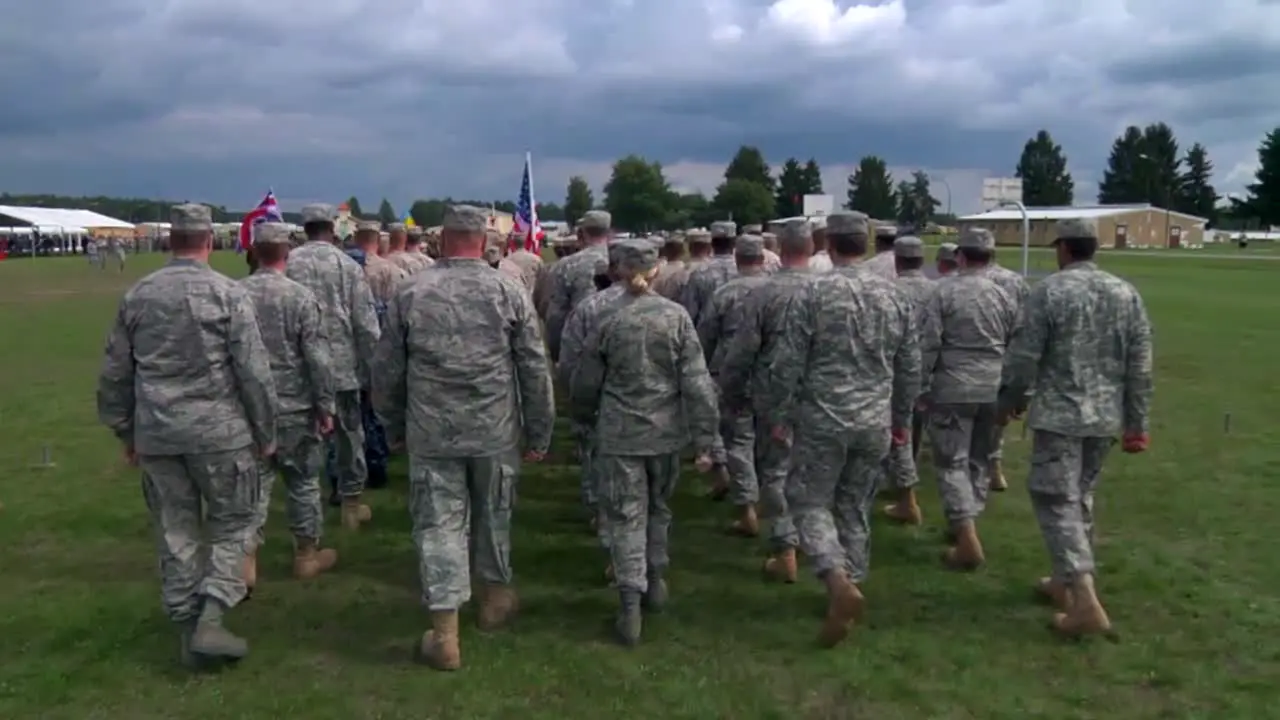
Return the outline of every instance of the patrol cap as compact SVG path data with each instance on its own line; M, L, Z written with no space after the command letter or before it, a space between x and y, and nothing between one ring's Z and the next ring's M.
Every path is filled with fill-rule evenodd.
M406 233L407 229L405 223L396 222L388 225L386 229L388 233Z
M182 232L211 232L213 228L211 209L203 204L187 203L173 206L170 212L171 229Z
M817 216L808 221L812 231L826 231L828 228L828 220L826 216Z
M943 262L955 262L958 247L955 243L947 242L941 244L938 249L936 256L936 261Z
M760 235L764 232L764 227L759 224L743 225L742 232L743 234Z
M610 254L612 263L620 274L627 276L634 276L651 270L658 265L658 252L652 243L638 239L625 239L610 247Z
M1068 239L1097 239L1097 226L1093 220L1079 218L1060 220L1056 222L1054 243Z
M484 233L488 226L487 213L484 209L469 205L451 205L446 207L441 228L446 231L470 233Z
M731 221L718 221L712 223L710 230L710 234L713 239L735 237L737 234L737 227L735 223Z
M611 230L612 218L611 213L603 210L591 210L584 214L576 225L579 229L598 230Z
M266 222L255 226L253 232L253 245L280 244L290 244L290 228L287 224L272 222Z
M996 246L995 239L992 233L985 228L977 227L964 229L959 236L957 245L959 249L968 249L984 251L989 251L994 250Z
M778 237L776 233L770 232L763 232L761 237L766 248L776 247L778 242Z
M381 233L381 226L378 221L368 220L360 220L356 226L356 232L372 232Z
M690 244L703 244L710 243L712 235L709 231L701 229L696 229L688 232L685 237L686 241Z
M897 230L896 226L890 225L877 225L875 228L875 237L877 241L894 240L897 236Z
M894 245L893 250L895 257L907 259L923 259L924 255L924 249L922 241L918 237L912 236L904 236L897 239Z
M764 256L764 246L763 239L760 235L752 234L739 236L735 244L734 251L735 256L747 259L762 259Z
M868 235L870 231L870 223L868 217L864 214L859 212L846 210L838 210L826 217L826 228L829 235Z
M312 203L304 206L301 210L302 221L304 225L312 223L333 223L336 217L335 211L332 205L321 203Z
M421 239L424 235L424 230L420 227L415 225L407 228L407 235L409 239Z

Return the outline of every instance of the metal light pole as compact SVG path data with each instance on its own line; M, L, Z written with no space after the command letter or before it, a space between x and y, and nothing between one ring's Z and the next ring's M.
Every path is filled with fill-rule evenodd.
M946 191L946 214L951 217L952 209L952 191L947 181L940 176L930 176L930 179L938 182L942 184Z
M1023 203L1019 201L1003 201L999 203L999 207L1013 207L1019 210L1022 216L1023 237L1022 244L1022 274L1025 279L1029 276L1029 250L1030 232L1029 215Z

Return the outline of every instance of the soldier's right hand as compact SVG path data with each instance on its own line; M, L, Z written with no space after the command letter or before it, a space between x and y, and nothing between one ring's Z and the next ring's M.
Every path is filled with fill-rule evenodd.
M260 449L259 455L264 460L272 458L277 453L277 447L275 443L271 443Z
M136 467L138 464L138 459L136 451L132 444L125 444L123 451L124 460L128 465Z
M323 412L317 419L317 431L322 435L328 435L332 433L334 428L333 416Z
M695 466L698 471L702 473L710 472L714 468L714 463L710 454L706 453L700 453L695 459Z
M1122 451L1129 454L1136 454L1144 452L1149 448L1150 440L1148 433L1125 433L1122 439Z

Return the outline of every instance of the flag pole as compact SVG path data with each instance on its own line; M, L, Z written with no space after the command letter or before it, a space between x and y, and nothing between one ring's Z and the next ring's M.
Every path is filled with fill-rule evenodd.
M525 245L526 249L531 249L536 243L535 226L535 222L537 215L533 176L531 160L531 152L526 151L526 173L528 174L529 182L530 222Z

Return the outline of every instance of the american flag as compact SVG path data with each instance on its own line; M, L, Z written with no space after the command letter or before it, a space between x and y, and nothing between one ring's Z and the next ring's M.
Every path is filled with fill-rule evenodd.
M531 156L527 152L523 176L514 222L514 233L524 239L524 249L535 254L540 253L541 243L546 238L538 220L536 205L533 195L533 191L531 175Z
M269 190L263 199L255 209L246 214L239 229L239 237L238 252L243 252L248 250L252 244L253 238L253 229L256 225L266 222L283 222L283 217L279 209L273 190Z

